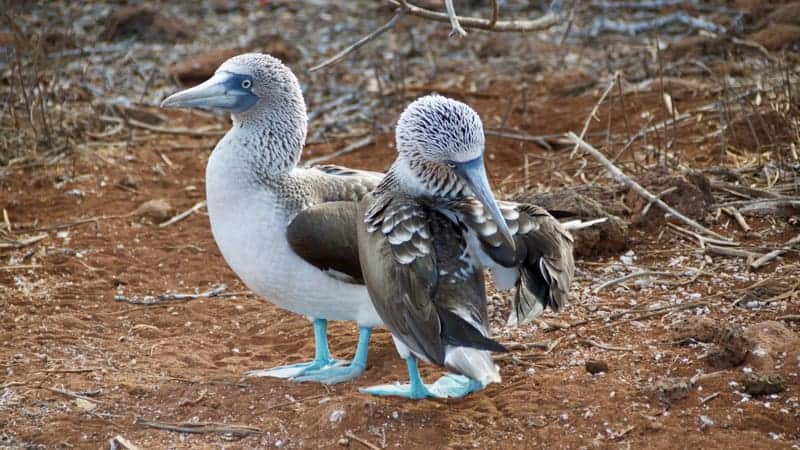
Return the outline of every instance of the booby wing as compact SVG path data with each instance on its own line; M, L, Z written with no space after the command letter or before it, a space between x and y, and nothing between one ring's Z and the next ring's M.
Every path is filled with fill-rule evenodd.
M308 187L315 190L321 203L303 209L296 215L287 227L287 239L293 251L303 259L329 275L342 281L358 284L364 284L358 257L356 226L358 221L357 202L380 182L383 174L368 171L356 170L334 165L316 166L308 172Z
M503 347L483 335L471 322L485 325L486 319L482 272L472 269L470 258L455 258L465 254L466 244L455 224L442 215L431 210L403 193L391 192L366 195L361 204L365 219L359 226L359 254L366 284L376 310L392 333L415 353L438 365L444 365L446 345L470 347L486 350L503 351ZM463 297L457 298L459 289L475 290L471 297L477 297L482 310L473 308ZM456 281L468 281L460 284Z
M570 233L544 209L535 205L510 202L497 202L515 240L516 248L512 249L505 244L495 224L479 202L471 197L448 202L447 207L457 211L457 216L463 223L468 233L472 233L479 240L481 253L478 257L486 267L492 269L496 281L506 281L511 286L501 286L506 283L497 283L502 288L516 286L510 324L524 324L533 319L547 307L557 311L565 304L572 279L574 275L573 239Z
M293 251L304 260L333 277L354 284L363 284L363 277L358 259L357 236L355 227L359 217L356 203L351 201L335 201L312 206L298 213L287 228L287 238Z

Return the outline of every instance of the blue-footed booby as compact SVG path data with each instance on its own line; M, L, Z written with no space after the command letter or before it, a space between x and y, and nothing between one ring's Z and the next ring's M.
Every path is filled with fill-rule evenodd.
M362 389L365 393L413 398L438 397L459 397L501 380L498 367L492 362L491 351L504 351L503 346L491 339L489 335L483 268L490 268L499 288L516 288L510 322L515 325L529 321L547 307L557 310L565 303L574 271L571 235L545 210L534 205L496 201L490 189L483 161L485 142L482 123L477 113L466 104L437 95L429 95L416 100L402 113L396 128L396 145L398 156L383 181L360 201L359 252L364 279L376 310L392 333L399 355L406 360L410 384L381 385ZM443 366L455 373L446 375L430 386L422 382L417 366L417 358Z
M280 307L308 317L313 323L316 350L314 361L248 372L256 376L271 376L296 380L335 383L354 378L365 370L371 328L382 323L363 284L356 244L356 202L379 183L383 174L333 167L297 168L307 131L307 113L300 86L291 70L274 57L262 54L244 54L233 57L222 64L211 78L199 85L172 95L163 101L162 107L201 107L230 111L233 126L216 146L209 159L206 171L207 207L213 236L226 262L251 290ZM332 358L328 348L326 328L327 320L356 321L359 326L359 337L354 359L349 365Z

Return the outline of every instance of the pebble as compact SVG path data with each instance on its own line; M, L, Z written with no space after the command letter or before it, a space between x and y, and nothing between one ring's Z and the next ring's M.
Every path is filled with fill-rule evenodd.
M604 372L608 372L608 365L605 361L599 360L590 359L585 362L585 367L587 371L591 374L596 374Z

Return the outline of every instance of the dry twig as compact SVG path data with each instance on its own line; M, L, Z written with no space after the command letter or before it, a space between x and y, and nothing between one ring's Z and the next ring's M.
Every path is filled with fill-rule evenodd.
M161 294L157 296L146 296L140 300L138 297L131 298L121 295L115 295L114 300L139 305L155 305L169 301L185 301L204 298L209 298L218 296L226 290L226 286L224 284L220 284L202 293L196 294L190 294L169 292Z
M595 288L594 291L596 293L602 290L612 286L634 278L654 276L665 276L676 277L681 276L681 274L672 272L658 271L641 271L632 273L603 283Z
M309 72L314 72L333 65L341 61L348 55L363 46L370 41L374 39L397 25L404 16L408 12L406 8L402 7L393 17L390 21L385 24L341 51L332 57L309 69Z
M463 17L455 17L462 27L501 32L528 32L546 30L558 24L562 21L560 14L550 10L548 13L537 19L527 20L523 19L513 20L491 20L479 18ZM426 19L447 23L451 22L448 14L430 10L411 4L404 0L389 0L389 2L396 6L406 6L409 14Z
M750 263L750 267L754 270L756 270L768 264L773 260L778 257L790 250L796 245L800 244L800 235L799 235L789 240L784 244L782 248L773 250L766 254L757 258Z
M590 338L582 338L579 342L592 346L605 350L612 351L632 351L636 348L630 347L618 346L607 344L596 339Z
M260 434L264 432L260 429L252 426L211 422L199 422L195 423L189 422L183 422L174 424L165 422L147 420L141 418L137 418L135 424L158 429L186 433L226 433L241 436L246 436L252 434Z
M138 446L129 441L120 435L118 435L113 438L109 440L109 446L110 450L142 450Z
M93 403L102 403L101 401L96 399L67 390L53 387L44 387L46 390L66 396L71 398L78 399L86 401Z
M0 250L7 249L19 249L36 243L48 237L47 233L42 234L27 238L17 241L4 242L0 242Z
M590 113L585 121L579 137L579 141L582 141L584 139L591 122L595 117L600 106L604 101L606 97L620 76L619 72L615 72L612 76L609 84L593 107ZM575 142L575 146L571 153L571 157L574 156L580 146L578 142Z
M715 232L703 226L692 219L685 216L648 191L631 178L624 173L610 161L598 150L584 141L572 132L566 134L571 141L594 157L605 166L608 171L617 179L632 189L638 194L647 200L654 203L662 209L688 225L707 234L729 242L730 239Z
M445 0L445 5L447 13L451 26L450 37L461 38L467 35L466 31L462 28L460 24L453 5L453 0Z
M303 163L303 167L310 167L317 164L328 161L353 152L374 143L374 136L370 135L356 141L348 145L344 148L327 155L325 155L315 158L311 158Z
M350 431L345 432L345 436L358 442L370 449L373 450L381 450L381 448L375 445L364 439L357 436L353 433Z
M159 228L163 228L171 225L185 219L200 209L206 206L206 201L201 201L196 204L187 210L171 218L166 221L159 224L158 225Z

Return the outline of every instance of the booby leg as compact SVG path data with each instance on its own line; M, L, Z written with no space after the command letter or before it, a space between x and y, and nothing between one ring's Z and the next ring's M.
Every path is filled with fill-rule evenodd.
M300 376L292 378L292 380L302 382L313 381L328 384L334 384L350 380L358 376L363 373L366 367L368 352L368 347L372 329L369 327L359 327L359 336L355 356L349 365L344 367L327 367L316 370L307 370Z
M337 367L343 365L343 361L333 359L330 353L327 340L327 321L323 319L314 319L313 324L315 343L315 357L313 361L306 363L300 363L289 365L275 367L270 369L256 370L250 371L245 374L248 376L286 378L294 378L302 375L307 372L320 370L328 368Z
M409 375L409 384L398 384L400 383L379 385L359 389L360 392L378 396L396 396L414 399L422 399L430 397L438 397L423 383L419 373L415 356L409 356L406 360L407 367Z

